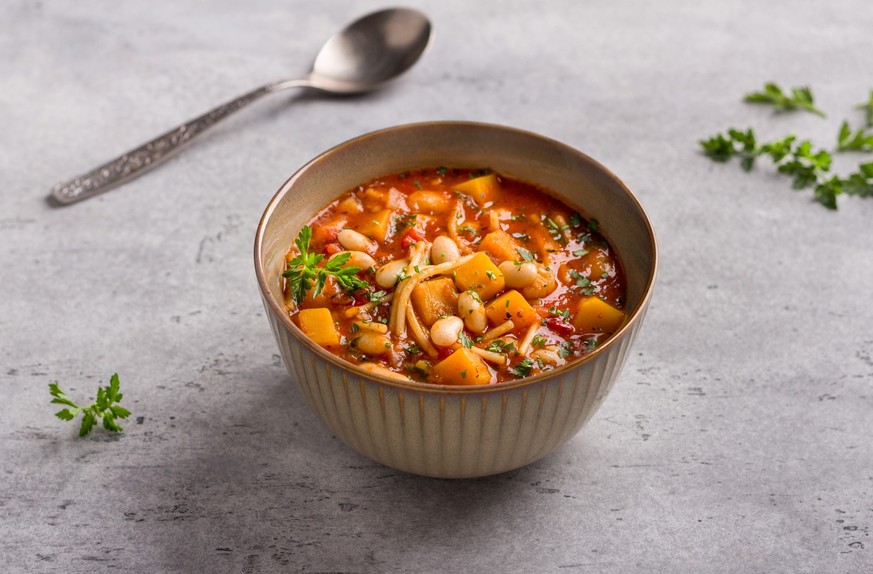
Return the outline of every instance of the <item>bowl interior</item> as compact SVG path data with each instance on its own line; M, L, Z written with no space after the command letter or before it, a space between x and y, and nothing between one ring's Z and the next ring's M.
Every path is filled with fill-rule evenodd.
M532 133L500 126L462 122L434 122L401 126L365 135L335 147L305 165L284 184L269 205L262 220L256 245L256 257L260 263L262 287L269 291L268 303L278 315L284 315L281 277L286 253L300 229L316 212L342 193L379 176L419 168L443 166L477 168L488 167L509 177L539 185L587 217L597 218L603 233L618 253L627 279L627 310L632 320L650 292L656 269L656 244L649 221L636 199L621 181L593 159L568 146Z

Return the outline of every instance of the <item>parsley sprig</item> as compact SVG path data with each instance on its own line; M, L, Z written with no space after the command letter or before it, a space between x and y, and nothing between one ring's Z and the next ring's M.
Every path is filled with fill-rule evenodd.
M745 95L744 101L752 103L759 103L772 105L778 109L785 111L789 111L800 109L813 113L822 117L826 117L825 113L814 106L814 98L811 89L807 87L795 87L790 89L790 94L784 92L782 88L775 83L770 82L765 84L763 90L758 92L752 92Z
M742 169L749 171L753 168L757 158L763 156L769 157L776 166L779 172L793 177L793 188L800 190L812 186L815 201L831 209L837 209L837 196L843 194L864 197L873 196L873 162L860 165L857 171L844 178L830 174L832 156L827 150L815 150L809 140L799 140L793 135L767 143L759 144L753 129L743 130L731 129L725 134L717 134L710 139L699 141L704 154L715 161L724 162L739 156Z
M323 254L310 253L309 248L312 232L310 226L304 226L301 230L294 242L300 253L287 263L287 268L283 275L287 280L294 300L299 305L303 302L309 289L314 285L313 297L317 297L322 292L328 276L334 276L339 285L347 291L351 292L367 288L367 284L356 276L362 269L353 266L343 267L349 260L351 253L347 252L340 253L326 262L322 268L317 266L324 258Z
M868 102L856 106L856 109L865 110L866 120L866 126L873 128L873 90L870 91Z
M853 132L846 120L841 125L837 140L837 151L861 151L868 152L873 151L873 130L868 132L863 127Z
M107 387L98 387L96 399L92 404L86 407L80 406L73 402L60 388L58 383L49 384L50 393L53 398L50 404L61 404L67 407L54 414L60 419L67 421L73 420L81 412L83 416L79 433L80 437L89 434L95 425L97 418L102 418L103 427L107 430L113 432L122 432L122 428L115 419L125 419L132 413L118 404L124 396L120 391L119 377L117 373L113 374Z

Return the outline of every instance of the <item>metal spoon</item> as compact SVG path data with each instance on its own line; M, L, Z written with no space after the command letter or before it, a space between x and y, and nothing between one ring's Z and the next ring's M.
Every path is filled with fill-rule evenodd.
M206 130L238 110L268 94L294 87L304 87L330 93L347 95L363 93L379 88L408 70L422 55L430 40L431 24L423 14L412 9L395 8L379 11L362 17L328 40L318 54L308 75L299 79L288 79L260 87L222 105L87 173L54 187L50 196L58 203L64 205L83 200L113 188L144 173L171 156Z

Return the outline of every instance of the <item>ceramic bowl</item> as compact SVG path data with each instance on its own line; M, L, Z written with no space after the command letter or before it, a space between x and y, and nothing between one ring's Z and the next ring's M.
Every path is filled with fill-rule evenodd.
M640 328L650 299L657 266L656 242L648 218L634 196L618 178L590 157L562 143L528 132L502 126L462 122L436 122L400 126L364 135L330 149L306 164L281 186L266 208L256 233L255 269L267 315L287 370L309 406L336 436L358 452L385 465L419 475L460 478L498 474L536 461L575 435L596 412L616 380ZM283 304L281 275L287 251L303 225L317 211L343 192L385 174L441 165L452 167L489 167L506 176L542 186L587 217L597 218L605 235L619 255L627 280L626 324L614 336L587 357L562 368L518 381L485 386L461 387L400 381L372 374L342 360L310 341L291 320Z

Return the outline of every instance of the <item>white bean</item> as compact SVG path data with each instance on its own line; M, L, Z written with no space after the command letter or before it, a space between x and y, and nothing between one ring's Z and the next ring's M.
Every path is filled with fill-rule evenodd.
M376 272L375 278L378 285L383 288L390 288L395 286L398 276L409 263L409 259L401 259L392 261L379 268Z
M360 269L365 270L376 265L376 261L368 254L361 251L346 251L344 252L340 252L331 256L330 260L344 253L349 253L350 255L344 267L356 267Z
M478 334L484 332L487 327L487 318L484 306L475 296L468 292L464 292L459 295L458 302L459 313L462 318L467 329Z
M503 274L505 279L506 286L512 288L523 288L531 284L536 280L538 271L536 265L531 262L524 262L520 264L510 261L504 261L498 267Z
M388 338L384 335L369 331L362 333L353 340L353 345L364 354L371 356L379 356L387 353L391 351L392 347Z
M370 253L374 252L378 246L373 240L358 232L351 229L343 229L337 234L337 239L340 244L348 250L359 251Z
M431 261L435 264L439 264L450 261L454 261L460 257L460 252L456 243L449 237L441 235L434 239L431 249Z
M464 322L459 318L454 316L438 319L431 327L430 334L434 344L443 347L447 347L457 342L461 331L464 326Z

